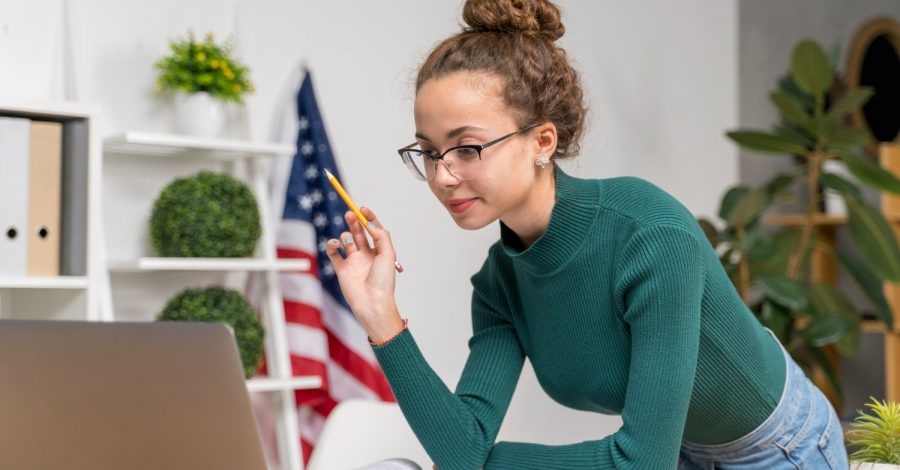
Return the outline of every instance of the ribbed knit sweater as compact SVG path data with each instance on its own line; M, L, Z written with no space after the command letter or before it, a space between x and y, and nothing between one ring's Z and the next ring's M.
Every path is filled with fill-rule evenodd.
M375 352L404 415L439 470L500 469L676 469L681 440L704 444L726 443L750 432L768 417L780 398L786 376L782 350L742 302L692 214L665 191L641 179L630 177L590 180L573 177L556 168L556 200L547 230L527 249L513 232L501 222L501 239L491 247L482 269L473 276L472 325L468 359L454 394L428 365L408 329ZM605 414L620 414L624 425L616 432L601 439L566 445L494 442L527 356L543 389L552 398L566 407Z

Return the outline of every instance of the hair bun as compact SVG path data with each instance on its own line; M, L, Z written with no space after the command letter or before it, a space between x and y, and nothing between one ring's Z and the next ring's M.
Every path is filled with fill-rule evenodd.
M471 31L487 31L517 33L532 33L554 41L563 36L565 29L561 21L559 9L547 0L467 0L463 9L463 19Z

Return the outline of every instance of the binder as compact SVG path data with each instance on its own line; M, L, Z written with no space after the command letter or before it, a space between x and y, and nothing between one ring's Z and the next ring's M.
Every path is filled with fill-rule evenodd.
M30 139L28 238L27 246L28 250L27 275L32 276L59 276L61 180L62 124L57 122L32 121Z
M30 120L22 118L0 117L0 276L27 276L28 189L29 175Z
M87 272L87 254L88 248L87 237L88 203L87 191L89 148L89 130L87 120L74 120L66 122L63 128L62 157L62 179L61 230L60 275L84 276Z

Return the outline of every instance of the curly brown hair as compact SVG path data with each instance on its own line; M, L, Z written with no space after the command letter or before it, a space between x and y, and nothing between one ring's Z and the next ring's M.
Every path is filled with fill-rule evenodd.
M580 141L584 131L586 110L579 74L572 66L565 51L553 43L565 33L558 8L547 0L467 0L463 9L463 18L466 24L462 31L438 44L419 69L416 84L416 92L427 80L462 71L490 73L504 80L502 94L506 105L512 109L520 127L537 122L551 121L557 128L557 147L554 158L574 157L580 150Z

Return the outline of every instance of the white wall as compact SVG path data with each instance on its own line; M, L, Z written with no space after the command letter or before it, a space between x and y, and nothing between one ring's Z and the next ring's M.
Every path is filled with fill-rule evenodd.
M400 0L326 2L274 0L227 2L208 0L72 0L75 98L104 106L106 134L128 130L172 130L169 104L153 97L153 61L165 52L166 40L191 28L200 33L237 31L238 52L251 67L258 92L248 99L249 133L255 139L269 139L281 93L296 66L305 60L313 70L320 105L345 181L358 201L375 209L393 234L398 253L406 268L398 283L399 304L427 358L452 389L465 362L469 332L470 275L477 270L497 233L496 225L475 233L458 230L424 185L410 177L394 151L413 140L413 81L417 65L437 41L456 31L461 2ZM723 132L736 126L736 0L561 1L567 33L561 42L580 67L592 110L591 128L584 140L584 155L567 169L586 177L636 175L652 181L673 193L696 214L714 214L722 191L737 180L736 151L723 137ZM556 444L598 438L617 430L620 420L568 410L548 400L527 366L500 438ZM109 239L110 252L122 254L138 249L133 241ZM141 302L141 288L117 294L116 303ZM117 207L117 194L106 194L109 211L128 212L129 207ZM107 187L107 191L128 189L125 184Z

